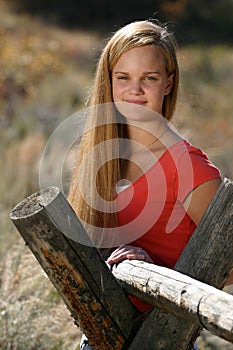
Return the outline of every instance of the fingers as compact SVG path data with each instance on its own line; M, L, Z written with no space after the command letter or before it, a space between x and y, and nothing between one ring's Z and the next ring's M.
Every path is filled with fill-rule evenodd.
M141 260L149 262L152 262L151 258L149 256L143 249L139 247L135 247L126 245L123 245L114 250L110 256L107 261L107 263L112 264L117 263L121 261L126 259L131 260Z

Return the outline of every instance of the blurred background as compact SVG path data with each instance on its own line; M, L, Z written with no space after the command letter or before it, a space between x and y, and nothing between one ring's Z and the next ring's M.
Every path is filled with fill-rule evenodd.
M51 134L62 121L84 107L92 83L94 70L101 50L112 33L121 26L133 20L153 18L168 23L170 28L176 35L179 44L178 55L181 73L179 100L173 122L183 136L187 138L195 145L203 149L220 169L223 175L233 179L233 102L232 93L233 71L233 0L197 0L147 0L141 1L119 0L115 2L100 0L88 0L81 2L70 0L0 0L0 167L1 171L0 188L0 349L5 350L45 349L78 350L80 335L60 297L19 235L10 220L9 215L13 207L27 196L39 190L38 171L40 159L46 142ZM200 350L215 349L233 349L233 344L228 343L204 331L198 341ZM230 286L225 292L232 293ZM56 166L55 158L51 166Z

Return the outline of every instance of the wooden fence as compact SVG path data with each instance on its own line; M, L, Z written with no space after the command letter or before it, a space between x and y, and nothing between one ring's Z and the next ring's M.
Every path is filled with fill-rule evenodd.
M140 261L124 261L113 267L111 271L97 249L92 244L74 212L60 190L54 186L33 194L17 205L10 214L11 219L21 235L62 297L76 323L85 333L95 350L171 350L192 349L192 345L202 328L206 328L213 333L233 343L233 297L221 290L233 266L233 182L226 178L212 201L204 216L187 245L173 270ZM129 300L127 294L138 297L153 306L147 315L142 316Z

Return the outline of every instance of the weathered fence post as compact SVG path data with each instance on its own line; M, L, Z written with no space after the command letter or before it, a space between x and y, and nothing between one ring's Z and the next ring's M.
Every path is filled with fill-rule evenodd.
M233 266L233 185L232 181L225 179L213 199L196 230L183 252L174 269L215 287L222 287ZM192 345L194 341L199 334L201 329L198 324L181 319L165 312L155 308L143 323L128 350L133 350L143 348L143 350L181 350L192 349Z
M21 235L63 298L75 321L85 332L91 345L97 350L103 350L122 349L126 342L130 340L135 331L136 325L134 321L138 313L100 255L97 249L93 245L69 204L58 188L52 187L34 194L24 200L13 209L10 216ZM75 241L68 237L72 237Z

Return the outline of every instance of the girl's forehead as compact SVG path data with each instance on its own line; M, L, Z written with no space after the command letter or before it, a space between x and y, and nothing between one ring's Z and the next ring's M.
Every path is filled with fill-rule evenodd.
M157 64L162 62L164 66L164 58L162 53L159 47L148 45L149 46L136 47L128 50L121 55L115 65L115 67L121 65L123 65L130 66L132 63L137 62L142 65L152 65Z

